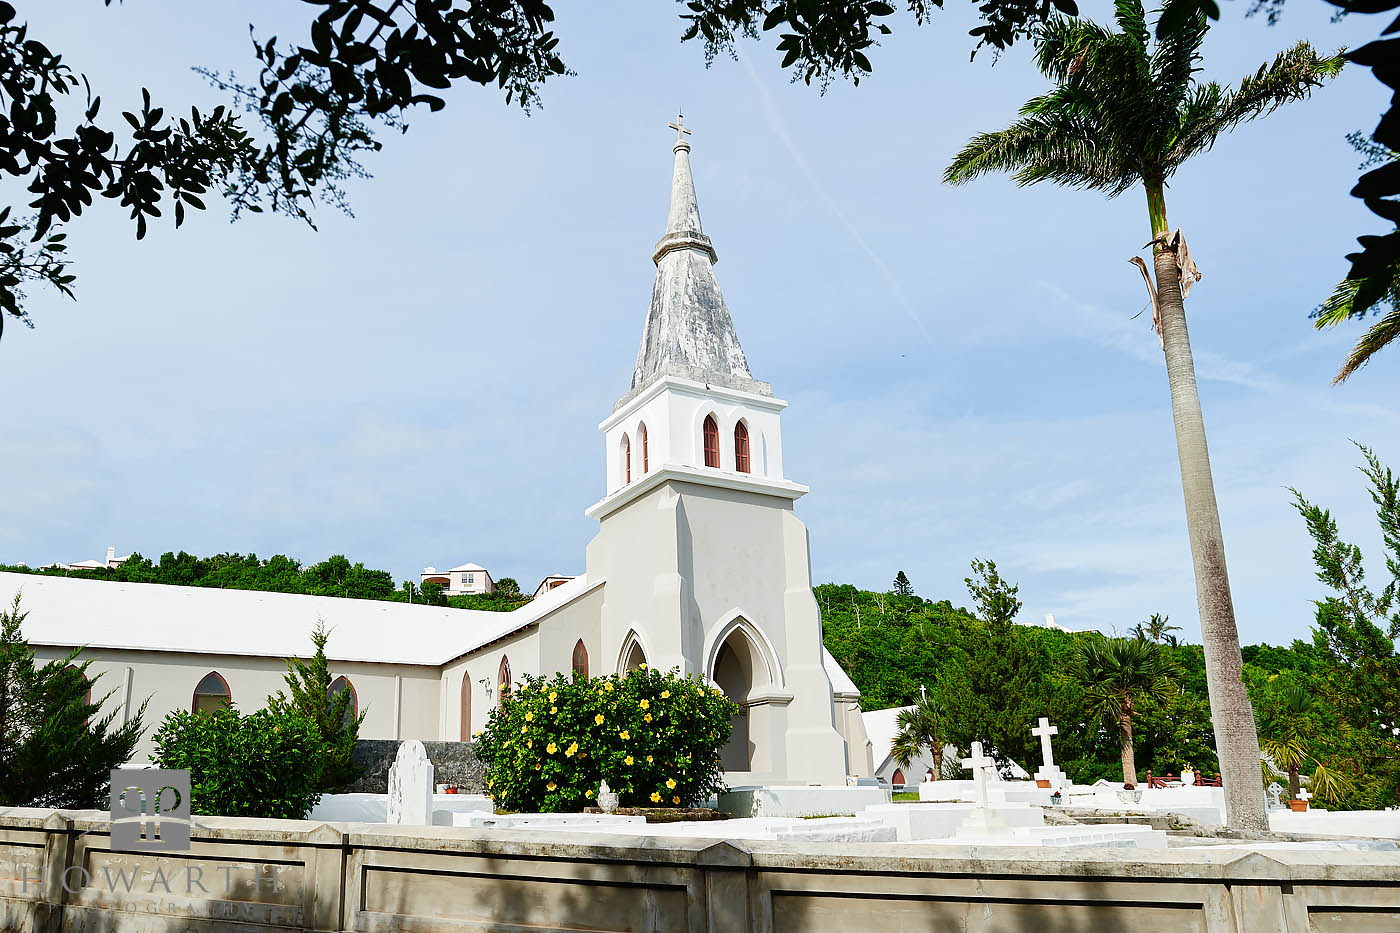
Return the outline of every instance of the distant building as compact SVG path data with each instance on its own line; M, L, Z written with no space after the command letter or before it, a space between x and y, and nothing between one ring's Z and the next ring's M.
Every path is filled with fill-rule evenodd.
M568 575L551 575L544 578L534 592L533 596L537 598L546 592L564 584L576 577Z
M487 570L479 564L467 563L444 571L439 571L431 566L425 568L420 575L420 583L439 583L443 588L443 593L448 596L489 594L495 591L495 584Z
M38 569L88 570L114 569L120 566L130 558L130 554L118 558L114 547L108 546L105 560L85 560L67 564L60 562L45 565Z

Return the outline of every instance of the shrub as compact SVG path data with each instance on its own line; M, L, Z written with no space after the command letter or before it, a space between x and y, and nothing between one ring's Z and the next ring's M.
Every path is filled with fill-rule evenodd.
M231 707L209 713L170 712L153 738L156 763L163 768L191 770L191 811L198 814L303 819L321 797L316 788L323 760L321 740L314 722L298 711L276 712L264 709L245 716Z
M332 692L335 677L330 669L325 650L330 633L319 616L311 637L315 652L309 661L294 657L287 660L288 672L284 677L290 696L280 691L268 697L268 706L274 713L285 714L297 710L314 723L319 739L321 764L315 788L323 793L339 792L360 778L364 770L352 764L352 756L366 712L354 715L351 707L352 695L349 689Z
M720 692L697 679L643 668L625 675L573 680L556 673L552 679L526 676L504 705L495 709L473 749L486 764L486 785L500 808L520 812L575 812L594 804L600 782L605 778L623 806L691 806L723 788L719 751L729 739L737 707Z

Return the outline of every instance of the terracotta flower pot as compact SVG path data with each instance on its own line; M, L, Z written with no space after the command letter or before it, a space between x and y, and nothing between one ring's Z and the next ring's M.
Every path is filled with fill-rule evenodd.
M1294 799L1288 802L1289 809L1295 812L1306 812L1310 806L1308 800Z
M446 794L458 794L458 787L448 787L444 789Z
M1044 789L1050 788L1050 781L1047 779L1036 779L1036 784L1037 788Z

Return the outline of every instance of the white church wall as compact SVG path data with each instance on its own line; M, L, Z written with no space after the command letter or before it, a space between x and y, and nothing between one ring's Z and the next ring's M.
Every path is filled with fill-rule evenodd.
M441 727L443 740L460 741L464 735L468 738L484 728L491 711L499 702L499 677L502 659L508 660L512 685L519 682L521 675L539 673L539 630L532 626L508 636L466 657L457 659L443 667L440 677L442 704ZM470 683L471 697L468 729L463 730L462 690L464 678Z
M146 729L133 760L144 763L153 751L152 736L169 711L191 709L196 686L211 672L218 673L228 686L234 706L245 713L265 707L268 696L285 689L286 662L277 658L93 648L85 649L79 658L90 661L89 674L96 676L93 699L109 694L103 705L103 713L117 711L117 723L132 715L149 699L144 718ZM436 731L437 670L433 668L331 661L332 673L346 676L354 687L359 709L367 714L360 735L366 738L434 738ZM35 646L35 657L46 660L66 657L70 649L53 646ZM394 716L396 709L400 713L397 733ZM130 680L130 699L128 704L128 669Z

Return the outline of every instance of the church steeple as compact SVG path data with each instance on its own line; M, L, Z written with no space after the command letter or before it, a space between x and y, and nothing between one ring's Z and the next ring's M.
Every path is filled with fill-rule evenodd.
M717 255L709 238L703 233L690 163L691 144L684 138L691 133L680 116L669 127L676 130L673 175L666 231L656 245L652 256L657 268L649 310L629 392L617 403L621 405L662 375L671 375L767 396L772 394L768 384L753 379L713 270Z

